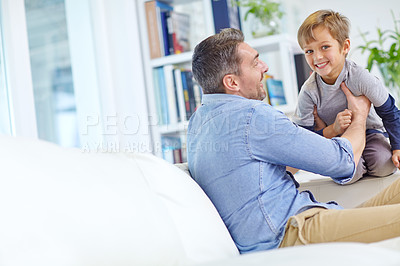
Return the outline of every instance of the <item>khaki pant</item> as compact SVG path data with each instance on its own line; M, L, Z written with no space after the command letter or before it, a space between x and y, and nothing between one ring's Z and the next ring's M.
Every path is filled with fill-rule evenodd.
M352 209L336 210L320 208L312 208L297 215L290 217L286 226L284 238L280 246L281 247L327 242L357 242L370 243L400 236L400 177L388 187L369 200L365 202L360 206Z

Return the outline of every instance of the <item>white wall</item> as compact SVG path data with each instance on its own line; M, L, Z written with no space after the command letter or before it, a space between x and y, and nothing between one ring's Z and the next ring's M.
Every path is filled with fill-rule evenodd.
M361 50L355 48L364 44L359 32L370 32L368 38L373 39L377 38L376 27L384 29L394 29L394 25L391 13L393 11L397 19L400 19L400 1L396 0L381 0L379 1L365 0L293 0L281 0L286 13L283 30L295 38L297 37L297 29L308 15L320 9L330 9L339 12L349 18L351 25L351 31L350 36L351 44L351 48L348 58L363 66L367 66L367 54L361 54ZM372 72L379 77L378 70L373 68Z

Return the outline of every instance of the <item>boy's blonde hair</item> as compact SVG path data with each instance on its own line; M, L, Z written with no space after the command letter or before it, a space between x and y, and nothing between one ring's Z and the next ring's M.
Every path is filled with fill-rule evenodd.
M327 28L334 39L336 39L339 43L340 47L342 47L346 39L349 39L350 26L350 22L348 18L344 16L337 12L330 10L320 10L315 12L308 16L299 28L297 37L300 47L302 48L310 42L315 39L313 35L313 29L321 25Z

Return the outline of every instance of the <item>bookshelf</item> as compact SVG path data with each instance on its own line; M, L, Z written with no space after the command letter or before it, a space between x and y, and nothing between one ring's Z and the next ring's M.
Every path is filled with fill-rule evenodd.
M194 32L190 37L190 51L151 59L150 54L145 5L146 0L137 0L142 50L149 113L150 113L149 121L155 154L160 157L163 157L163 151L162 147L163 137L175 137L180 138L182 145L182 149L185 149L186 137L186 131L188 124L187 119L180 121L175 121L166 123L160 120L160 102L156 99L158 91L156 90L158 81L154 78L155 69L174 66L174 68L191 69L191 63L192 51L197 43L209 36L215 33L214 29L212 9L212 0L169 0L168 2L174 9L180 12L193 12L195 9L195 16L190 16L190 24L196 25L190 29ZM294 58L295 54L301 53L296 43L288 36L283 34L245 41L260 53L260 58L266 62L270 68L269 73L273 74L276 79L282 80L286 100L286 104L275 107L284 113L290 114L294 111L296 104L298 91Z

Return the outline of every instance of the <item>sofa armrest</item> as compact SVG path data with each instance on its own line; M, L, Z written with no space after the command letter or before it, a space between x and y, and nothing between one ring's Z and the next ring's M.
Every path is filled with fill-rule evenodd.
M188 175L191 176L191 174L188 168L188 163L176 163L178 164L173 164L177 167L183 171Z

